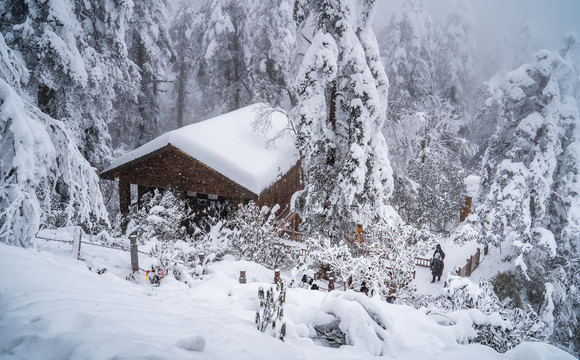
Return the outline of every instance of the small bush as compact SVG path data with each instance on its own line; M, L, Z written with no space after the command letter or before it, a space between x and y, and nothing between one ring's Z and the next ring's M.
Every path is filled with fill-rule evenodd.
M520 294L522 287L522 278L512 271L507 271L498 273L492 280L493 290L498 297L503 303L507 299L511 299L511 306L515 308L523 308L523 303Z
M281 279L275 287L265 291L261 286L258 291L259 309L256 313L256 317L255 322L259 331L266 332L269 328L271 334L283 341L286 335L286 323L283 323L284 311L284 306L286 298L286 286Z

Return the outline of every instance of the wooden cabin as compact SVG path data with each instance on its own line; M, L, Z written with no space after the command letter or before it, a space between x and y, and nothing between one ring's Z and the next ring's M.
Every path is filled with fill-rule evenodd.
M119 200L121 213L126 214L135 198L131 191L137 189L137 199L145 192L155 188L177 190L202 207L220 201L228 200L235 204L246 203L252 200L261 206L266 205L271 207L278 204L283 211L289 208L290 198L301 186L301 173L299 157L292 134L284 130L288 128L288 120L284 113L268 110L264 105L256 104L226 114L171 131L132 151L117 159L100 174L101 178L119 181ZM257 131L256 120L268 124L263 131Z

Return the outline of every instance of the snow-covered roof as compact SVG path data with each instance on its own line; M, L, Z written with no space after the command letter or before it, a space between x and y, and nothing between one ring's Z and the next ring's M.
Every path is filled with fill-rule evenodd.
M258 130L256 126L257 120L268 109L262 104L255 104L200 122L196 123L168 132L113 161L103 172L107 172L155 151L170 144L256 194L259 194L297 163L299 158L293 135L286 131L280 136L281 132L288 127L288 117L280 111L274 111L269 114L269 127L263 131Z

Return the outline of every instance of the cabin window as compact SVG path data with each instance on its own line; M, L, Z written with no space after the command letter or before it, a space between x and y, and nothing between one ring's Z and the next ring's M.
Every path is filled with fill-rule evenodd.
M197 200L197 204L201 206L207 206L209 204L209 200L208 199L198 198Z

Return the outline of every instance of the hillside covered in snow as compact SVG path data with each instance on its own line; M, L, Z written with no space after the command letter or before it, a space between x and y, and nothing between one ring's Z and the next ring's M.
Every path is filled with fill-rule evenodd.
M580 45L579 0L540 1L444 0L144 0L0 0L0 274L0 358L12 359L367 358L568 359L580 355ZM82 235L81 251L72 252L75 231ZM281 271L282 284L270 291L276 269Z
M297 284L287 290L284 312L287 332L283 342L267 333L261 333L254 322L259 303L257 295L259 287L268 288L273 286L273 272L255 263L229 258L208 267L206 275L187 284L168 275L157 288L146 282L144 273L139 274L136 283L124 279L130 272L128 253L85 244L81 261L75 259L70 250L70 244L40 240L38 249L23 249L0 244L0 271L7 276L0 287L0 297L3 305L0 310L0 357L4 359L189 359L193 358L206 359L314 359L319 358L370 359L380 355L398 359L415 359L424 357L442 359L574 359L570 355L546 343L525 342L502 355L485 346L468 343L475 334L472 325L489 323L495 326L510 326L496 316L483 314L475 309L442 314L427 308L415 309L405 305L386 303L378 297L368 297L360 292L336 290L332 292L310 290ZM317 334L315 328L338 320L338 326L347 338L349 345L335 348ZM239 284L239 269L247 271L247 284ZM281 278L289 283L292 275L286 272ZM70 238L68 232L60 232L57 237ZM100 276L97 271L107 268Z

